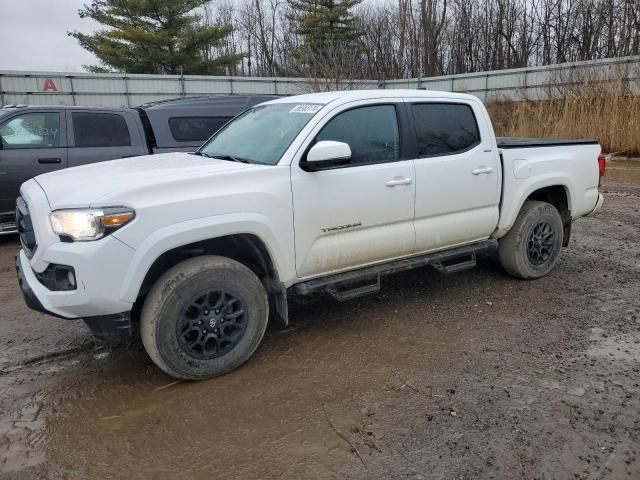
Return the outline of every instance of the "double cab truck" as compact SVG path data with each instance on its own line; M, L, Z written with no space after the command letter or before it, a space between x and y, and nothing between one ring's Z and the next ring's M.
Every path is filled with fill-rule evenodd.
M249 107L277 97L261 95L257 96L219 96L173 99L146 104L135 109L67 106L9 106L0 109L0 235L14 234L16 230L14 214L20 185L28 179L48 172L89 163L156 153L183 151L192 152L198 149L212 134L235 116Z
M487 111L475 96L415 90L375 90L320 93L277 99L250 108L223 127L194 154L176 152L92 164L38 176L23 184L16 211L22 248L16 260L19 282L29 307L65 319L83 319L97 338L119 340L140 336L151 359L166 373L180 379L204 379L227 373L249 359L261 341L269 319L288 323L288 299L323 293L342 301L379 290L381 275L427 265L446 274L474 266L477 253L497 247L500 262L508 274L521 279L538 279L555 267L562 247L568 245L573 220L596 212L604 202L598 188L605 161L596 140L546 140L496 138Z

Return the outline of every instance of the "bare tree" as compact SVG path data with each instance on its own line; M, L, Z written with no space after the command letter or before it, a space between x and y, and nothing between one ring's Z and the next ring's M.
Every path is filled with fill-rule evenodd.
M389 0L385 3L367 1L354 9L362 33L361 48L355 49L333 44L328 50L341 58L316 58L311 68L301 66L299 53L303 43L287 0L216 0L205 8L204 21L212 25L229 23L235 28L223 45L210 53L212 57L224 54L244 53L244 58L232 73L243 75L271 76L325 73L344 80L346 76L381 80L471 72L640 54L640 0Z

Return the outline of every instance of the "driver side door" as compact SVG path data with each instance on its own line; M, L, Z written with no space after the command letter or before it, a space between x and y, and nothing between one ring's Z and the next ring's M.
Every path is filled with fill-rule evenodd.
M63 111L51 110L35 111L31 110L10 117L0 124L0 138L2 145L0 152L0 212L13 212L16 207L16 202L21 184L38 175L67 167L67 155L65 125Z
M316 171L305 171L298 161L293 161L291 169L294 216L296 263L297 277L304 278L323 275L400 257L411 255L415 250L414 218L415 174L413 161L406 158L402 137L405 116L402 104L364 102L360 101L332 114L314 130L312 141L307 149L318 141L330 140L348 143L352 153L350 162L335 168ZM303 154L299 161L305 161Z

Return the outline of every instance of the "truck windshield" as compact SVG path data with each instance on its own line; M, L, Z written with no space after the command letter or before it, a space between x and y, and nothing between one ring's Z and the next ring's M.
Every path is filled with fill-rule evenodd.
M237 117L220 130L199 149L198 154L214 158L241 159L249 163L255 163L275 165L280 159L293 140L314 115L323 107L319 104L278 103L278 104L259 105L248 110Z

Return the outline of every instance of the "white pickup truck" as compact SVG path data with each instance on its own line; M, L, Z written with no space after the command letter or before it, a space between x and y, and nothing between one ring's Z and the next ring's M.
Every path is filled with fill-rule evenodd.
M16 259L16 272L29 307L67 319L83 318L98 339L120 339L140 335L150 357L166 374L183 379L202 379L224 374L244 363L259 345L270 317L287 323L287 298L325 292L342 301L379 290L381 274L427 265L447 273L474 266L477 253L497 244L500 261L507 273L526 280L545 276L556 264L561 247L568 244L573 219L598 211L604 199L597 189L605 161L595 140L496 139L487 111L475 96L414 90L376 90L322 93L282 98L252 107L221 128L196 154L172 153L110 161L44 174L23 184L16 212L22 248Z

